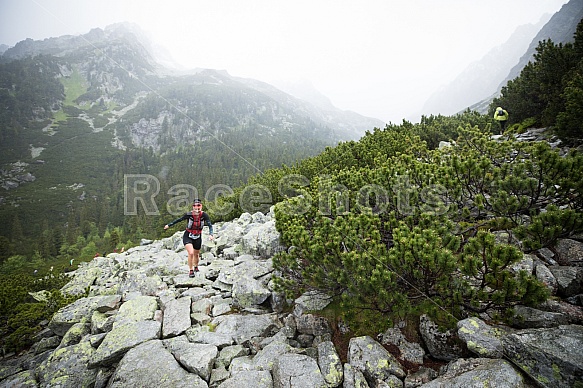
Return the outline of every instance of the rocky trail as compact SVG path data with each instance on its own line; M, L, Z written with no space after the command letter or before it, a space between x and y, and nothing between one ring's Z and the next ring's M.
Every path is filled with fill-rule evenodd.
M316 313L331 302L326 295L308 293L292 301L273 291L272 278L274 273L271 257L281 248L273 217L271 213L244 214L233 222L215 224L216 241L204 241L199 273L194 279L187 276L186 255L181 240L182 231L160 241L148 241L123 253L100 257L80 265L63 291L73 294L89 289L89 295L60 310L37 337L34 346L26 353L0 360L0 387L266 387L534 387L583 387L583 286L583 244L575 240L561 240L555 252L543 249L535 255L525 255L519 266L544 280L555 297L539 309L521 307L522 320L512 327L491 326L476 317L460 321L457 331L443 333L425 316L420 321L421 343L409 342L398 327L372 337L366 336L350 338L346 354L340 354L331 340L338 330L350 331L345 327L336 327Z

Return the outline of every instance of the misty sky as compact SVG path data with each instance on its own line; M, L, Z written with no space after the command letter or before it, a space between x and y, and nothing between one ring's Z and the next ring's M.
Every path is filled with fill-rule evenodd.
M304 0L155 0L0 0L0 43L11 46L28 37L37 40L55 36L85 34L91 29L125 21L136 23L149 34L153 41L166 47L177 62L188 68L200 67L227 70L231 75L258 79L267 82L307 79L336 106L389 122L397 123L418 113L425 101L438 87L451 81L472 62L480 59L492 48L505 42L518 26L529 23L536 24L544 14L557 12L568 0Z

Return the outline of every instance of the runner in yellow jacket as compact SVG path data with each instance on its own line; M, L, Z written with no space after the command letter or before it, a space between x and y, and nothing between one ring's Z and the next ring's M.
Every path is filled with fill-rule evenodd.
M494 118L498 123L500 126L500 131L501 135L504 132L508 118L508 116L509 116L507 111L501 107L497 107L494 113Z

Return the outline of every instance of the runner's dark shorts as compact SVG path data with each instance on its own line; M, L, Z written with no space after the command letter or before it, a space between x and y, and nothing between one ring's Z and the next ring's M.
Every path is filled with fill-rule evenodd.
M201 249L202 241L202 234L198 235L198 238L193 239L189 236L189 232L185 231L183 235L183 245L192 244L194 249L196 250L200 250Z

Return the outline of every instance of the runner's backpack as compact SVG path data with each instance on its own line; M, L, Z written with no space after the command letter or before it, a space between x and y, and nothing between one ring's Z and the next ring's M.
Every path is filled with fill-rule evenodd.
M204 224L204 220L203 216L204 212L200 211L198 215L194 215L194 211L191 213L192 217L192 224L190 224L190 219L189 221L189 225L186 230L190 233L196 235L200 235L202 232Z

